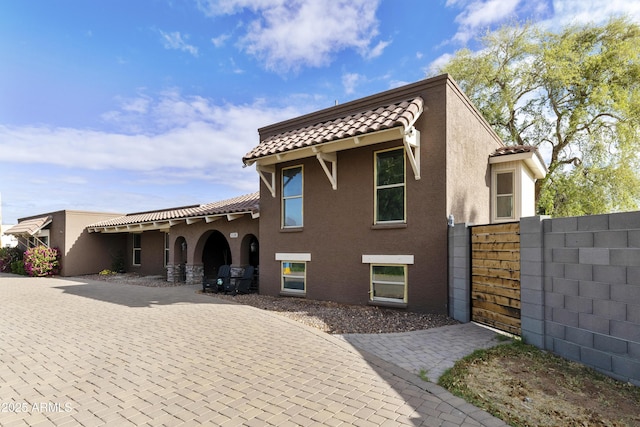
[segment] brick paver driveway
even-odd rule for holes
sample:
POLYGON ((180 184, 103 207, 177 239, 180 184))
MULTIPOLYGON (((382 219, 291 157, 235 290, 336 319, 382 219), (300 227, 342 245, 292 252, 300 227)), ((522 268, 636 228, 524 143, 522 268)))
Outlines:
POLYGON ((241 305, 226 303, 211 297, 197 294, 194 287, 159 288, 46 278, 33 279, 0 274, 0 425, 84 425, 258 425, 504 425, 492 417, 452 396, 440 388, 370 355, 361 353, 344 341, 272 313, 241 305))

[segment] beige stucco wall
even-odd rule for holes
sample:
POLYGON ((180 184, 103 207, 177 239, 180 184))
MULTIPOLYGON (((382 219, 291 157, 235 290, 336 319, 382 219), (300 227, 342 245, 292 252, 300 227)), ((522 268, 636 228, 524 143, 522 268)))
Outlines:
POLYGON ((453 214, 456 223, 487 224, 491 222, 491 169, 488 161, 489 155, 502 145, 498 137, 490 128, 467 98, 451 80, 447 85, 447 132, 448 138, 446 160, 447 187, 446 216, 453 214))
POLYGON ((141 259, 140 265, 133 265, 133 233, 124 234, 126 241, 126 250, 125 255, 126 271, 140 274, 141 275, 164 275, 165 271, 164 260, 165 232, 155 230, 153 231, 147 231, 140 233, 141 238, 140 242, 141 246, 141 251, 140 255, 141 259))
POLYGON ((59 248, 61 255, 61 268, 60 275, 65 276, 74 276, 95 273, 106 268, 111 268, 112 254, 123 244, 123 240, 115 235, 106 237, 95 233, 88 233, 85 229, 87 225, 97 222, 120 216, 120 214, 64 210, 37 216, 52 215, 52 223, 48 226, 49 232, 50 246, 59 248))

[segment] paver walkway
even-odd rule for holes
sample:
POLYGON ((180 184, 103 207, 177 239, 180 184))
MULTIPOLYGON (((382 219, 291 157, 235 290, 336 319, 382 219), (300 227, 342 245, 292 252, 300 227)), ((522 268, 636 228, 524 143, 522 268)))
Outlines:
POLYGON ((456 361, 471 353, 475 350, 493 347, 500 343, 496 337, 497 333, 491 330, 472 323, 466 323, 419 331, 401 333, 379 334, 346 334, 341 336, 348 342, 359 349, 365 350, 383 359, 393 363, 415 374, 420 374, 422 370, 431 381, 437 382, 446 369, 453 367, 456 361))
POLYGON ((197 425, 314 425, 501 426, 505 424, 431 383, 422 381, 413 374, 363 350, 356 350, 343 339, 331 336, 275 314, 197 294, 194 287, 157 288, 46 278, 27 278, 0 274, 0 425, 4 426, 197 425))

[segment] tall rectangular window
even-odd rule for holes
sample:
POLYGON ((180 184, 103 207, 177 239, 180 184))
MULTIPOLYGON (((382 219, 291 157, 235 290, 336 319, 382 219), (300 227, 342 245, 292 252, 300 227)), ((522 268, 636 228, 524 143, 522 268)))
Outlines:
POLYGON ((399 302, 406 302, 406 265, 379 265, 371 264, 371 292, 372 300, 376 301, 399 302))
POLYGON ((302 165, 282 170, 282 227, 286 228, 303 227, 303 170, 302 165))
POLYGON ((513 172, 497 173, 496 176, 496 218, 513 218, 514 203, 513 190, 514 186, 513 181, 513 172))
POLYGON ((306 262, 298 262, 282 261, 281 265, 282 277, 282 290, 303 293, 305 292, 306 262))
POLYGON ((141 234, 133 234, 132 236, 133 242, 133 257, 132 264, 135 265, 140 265, 141 263, 141 234))
POLYGON ((375 223, 405 222, 405 163, 404 148, 377 152, 375 154, 375 223))

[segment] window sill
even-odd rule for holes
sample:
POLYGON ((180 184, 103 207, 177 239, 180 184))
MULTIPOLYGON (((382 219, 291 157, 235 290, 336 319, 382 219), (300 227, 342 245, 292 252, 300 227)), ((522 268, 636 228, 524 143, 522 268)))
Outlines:
POLYGON ((306 292, 297 292, 291 291, 281 290, 279 294, 279 296, 286 297, 291 297, 306 298, 306 292))
POLYGON ((301 232, 303 231, 303 227, 294 227, 290 228, 281 228, 280 231, 282 233, 292 233, 301 232))
POLYGON ((388 224, 382 223, 378 224, 373 224, 371 227, 372 230, 376 230, 395 229, 403 229, 407 228, 407 224, 405 223, 390 223, 388 224))
POLYGON ((375 306, 393 308, 399 308, 406 309, 408 306, 408 304, 404 302, 398 302, 382 301, 370 300, 367 305, 375 306))

